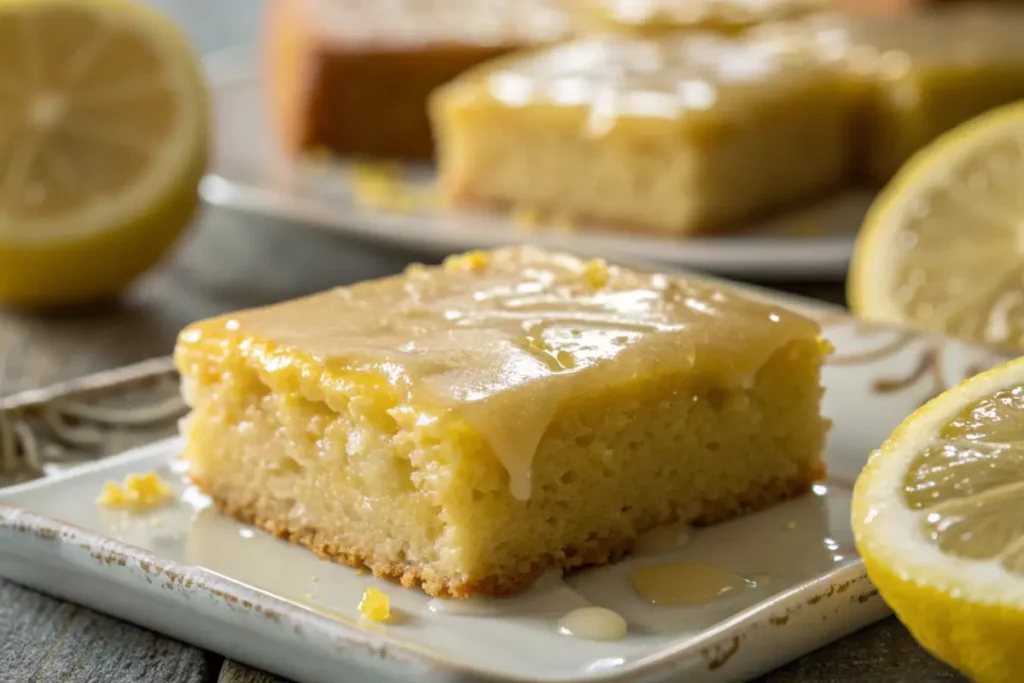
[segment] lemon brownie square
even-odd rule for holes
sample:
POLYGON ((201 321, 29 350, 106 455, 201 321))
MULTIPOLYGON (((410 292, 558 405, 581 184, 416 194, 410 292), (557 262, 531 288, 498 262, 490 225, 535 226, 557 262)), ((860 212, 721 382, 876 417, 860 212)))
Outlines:
POLYGON ((544 50, 506 58, 471 71, 435 93, 430 106, 437 141, 440 191, 447 204, 512 206, 610 226, 679 235, 728 228, 792 202, 809 199, 842 185, 848 174, 848 94, 832 64, 819 63, 815 53, 796 41, 686 33, 658 36, 597 35, 544 50))
POLYGON ((506 595, 525 589, 543 572, 611 562, 629 550, 638 534, 665 523, 713 523, 801 493, 823 474, 821 456, 827 424, 820 415, 820 366, 828 350, 815 323, 794 313, 697 280, 644 273, 526 247, 452 257, 442 267, 415 267, 396 277, 344 287, 284 304, 228 315, 192 325, 181 333, 175 353, 191 415, 183 424, 190 478, 226 513, 337 560, 439 596, 506 595))
MULTIPOLYGON (((941 134, 990 109, 1024 97, 1024 7, 1005 5, 978 5, 967 3, 926 9, 889 16, 836 15, 793 22, 811 33, 828 57, 841 59, 857 93, 854 119, 855 163, 860 178, 878 186, 888 181, 909 157, 941 134)), ((782 27, 765 27, 768 33, 782 27)))
POLYGON ((508 51, 561 39, 568 29, 568 20, 557 0, 458 0, 441 3, 425 0, 270 0, 263 29, 263 71, 272 123, 285 149, 292 154, 323 150, 345 155, 414 159, 427 158, 432 154, 432 138, 425 105, 430 91, 469 68, 508 51))

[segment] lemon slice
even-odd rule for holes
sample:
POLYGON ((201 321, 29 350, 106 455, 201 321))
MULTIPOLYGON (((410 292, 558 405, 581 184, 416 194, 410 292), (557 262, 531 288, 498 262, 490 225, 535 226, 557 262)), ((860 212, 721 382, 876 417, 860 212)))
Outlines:
POLYGON ((1024 359, 1018 359, 953 387, 912 414, 870 458, 854 489, 852 521, 856 542, 872 581, 882 596, 923 646, 980 683, 1019 682, 1024 674, 1024 648, 1020 644, 1024 628, 1024 359))
POLYGON ((181 31, 159 14, 129 0, 0 0, 0 302, 23 305, 61 304, 114 293, 156 262, 186 225, 197 204, 197 187, 207 156, 207 97, 200 66, 181 31))
POLYGON ((865 319, 910 326, 1010 348, 1024 349, 1024 132, 1024 105, 1017 104, 994 110, 957 128, 918 153, 897 175, 872 206, 859 235, 849 274, 848 296, 852 308, 865 319))

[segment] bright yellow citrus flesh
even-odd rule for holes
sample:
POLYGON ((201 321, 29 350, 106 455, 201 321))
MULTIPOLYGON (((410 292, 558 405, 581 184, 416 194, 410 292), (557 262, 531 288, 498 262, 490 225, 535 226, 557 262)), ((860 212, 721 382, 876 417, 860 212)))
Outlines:
POLYGON ((1024 350, 1024 191, 1024 104, 1014 104, 988 113, 953 130, 917 154, 896 176, 875 202, 860 232, 850 270, 848 291, 851 307, 861 316, 875 321, 905 325, 1005 347, 1024 350))
POLYGON ((159 260, 187 224, 197 205, 197 187, 207 159, 208 98, 200 65, 180 29, 159 14, 131 0, 0 0, 0 303, 27 306, 65 304, 115 293, 159 260))
POLYGON ((968 380, 936 398, 911 415, 871 457, 855 486, 852 520, 856 541, 870 576, 881 595, 923 646, 979 683, 1007 683, 1020 680, 1024 667, 1024 648, 1019 646, 1024 629, 1024 359, 1017 360, 968 380))

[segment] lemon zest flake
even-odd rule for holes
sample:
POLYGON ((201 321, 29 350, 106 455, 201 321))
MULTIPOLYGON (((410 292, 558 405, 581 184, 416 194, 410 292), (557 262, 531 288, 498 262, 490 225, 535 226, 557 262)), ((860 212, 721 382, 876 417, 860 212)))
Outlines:
POLYGON ((127 474, 122 485, 114 481, 105 482, 96 502, 101 506, 134 509, 148 509, 162 506, 171 500, 174 495, 173 490, 153 472, 142 474, 127 474))
POLYGON ((388 213, 409 214, 428 210, 437 207, 435 187, 414 184, 405 177, 405 171, 401 165, 393 162, 358 162, 352 165, 349 178, 350 186, 355 204, 360 207, 388 213))
POLYGON ((369 587, 364 592, 358 608, 361 616, 371 621, 382 623, 389 621, 391 617, 390 599, 387 594, 373 587, 369 587))

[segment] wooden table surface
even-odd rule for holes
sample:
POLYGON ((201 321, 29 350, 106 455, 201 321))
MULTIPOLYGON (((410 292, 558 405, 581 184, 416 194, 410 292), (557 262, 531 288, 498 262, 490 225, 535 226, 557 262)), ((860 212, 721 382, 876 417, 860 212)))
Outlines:
MULTIPOLYGON (((245 306, 272 302, 335 285, 397 272, 411 259, 411 255, 386 252, 333 237, 213 211, 205 211, 170 260, 115 303, 46 315, 0 313, 0 396, 171 352, 177 330, 192 320, 245 306)), ((0 683, 100 682, 151 683, 203 682, 246 683, 275 681, 279 679, 143 629, 0 580, 0 683)), ((890 618, 759 679, 760 683, 831 683, 869 681, 884 683, 964 680, 923 652, 896 620, 890 618)), ((191 32, 199 48, 206 51, 251 38, 257 19, 258 0, 150 0, 177 15, 191 32)), ((788 285, 787 290, 838 302, 843 301, 840 284, 788 285)))

